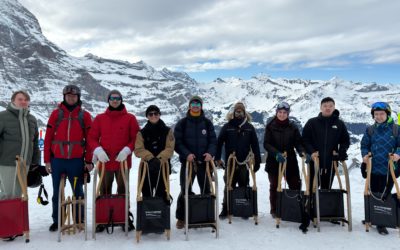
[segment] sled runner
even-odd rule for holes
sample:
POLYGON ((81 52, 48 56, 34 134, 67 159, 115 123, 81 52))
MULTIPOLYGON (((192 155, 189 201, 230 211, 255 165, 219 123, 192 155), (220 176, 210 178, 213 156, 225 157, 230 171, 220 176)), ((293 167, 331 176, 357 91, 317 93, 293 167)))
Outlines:
POLYGON ((345 187, 343 187, 340 175, 338 169, 338 161, 332 161, 331 172, 334 171, 338 181, 339 187, 338 189, 318 189, 319 163, 319 159, 315 157, 314 162, 314 170, 313 193, 312 202, 314 214, 316 215, 314 219, 314 227, 317 227, 318 232, 320 232, 320 221, 324 221, 341 222, 342 226, 346 223, 348 226, 348 232, 352 231, 351 199, 349 178, 347 166, 344 160, 341 162, 343 170, 343 174, 345 178, 345 187), (345 211, 344 198, 344 194, 346 194, 346 214, 345 211))
POLYGON ((204 186, 205 188, 206 181, 208 178, 211 194, 204 194, 204 188, 203 189, 200 194, 189 193, 189 184, 192 180, 193 168, 193 163, 188 161, 186 162, 185 177, 185 230, 186 240, 188 240, 190 228, 196 228, 211 227, 215 233, 217 239, 219 236, 219 220, 218 216, 219 212, 218 205, 218 180, 217 169, 213 161, 206 163, 206 176, 204 180, 204 186), (213 176, 210 174, 212 169, 213 176), (209 169, 211 164, 211 170, 209 169))
POLYGON ((114 227, 119 225, 124 226, 125 230, 125 235, 128 236, 128 228, 129 194, 129 189, 128 170, 127 161, 120 162, 120 170, 124 181, 125 187, 125 194, 107 194, 101 195, 100 192, 103 178, 104 180, 105 171, 106 171, 104 163, 98 162, 96 167, 94 171, 93 182, 93 213, 92 217, 93 221, 92 228, 92 238, 96 240, 96 230, 97 226, 102 225, 106 226, 106 230, 109 234, 113 233, 114 227), (97 186, 97 175, 98 171, 100 174, 99 184, 97 186))
POLYGON ((170 206, 172 202, 172 199, 170 195, 169 178, 169 165, 168 161, 161 162, 160 169, 158 175, 158 181, 155 188, 156 191, 161 177, 165 184, 165 197, 161 197, 155 196, 155 193, 150 189, 151 197, 144 197, 142 194, 142 190, 146 175, 148 176, 149 186, 151 188, 149 166, 147 162, 142 160, 139 166, 138 177, 137 200, 136 232, 136 239, 139 243, 142 233, 164 233, 169 241, 170 237, 170 206))
POLYGON ((376 192, 372 192, 370 188, 371 175, 372 163, 372 158, 370 153, 369 155, 370 157, 367 163, 367 175, 364 192, 365 223, 366 232, 369 232, 369 228, 373 225, 399 229, 399 235, 400 233, 400 190, 395 173, 394 168, 393 156, 389 155, 389 159, 388 166, 389 170, 387 180, 393 180, 394 185, 397 192, 392 194, 390 192, 386 192, 386 188, 389 186, 386 183, 385 191, 381 193, 376 192))
POLYGON ((30 241, 29 234, 29 226, 28 205, 27 182, 26 164, 24 160, 20 157, 16 155, 16 166, 17 176, 18 182, 21 188, 22 193, 21 197, 4 200, 0 200, 0 238, 9 238, 6 240, 14 240, 16 236, 24 235, 26 244, 30 241))
MULTIPOLYGON (((279 228, 281 221, 285 221, 301 223, 305 220, 306 212, 305 210, 308 205, 309 199, 309 177, 308 173, 310 172, 309 165, 306 173, 305 160, 306 158, 302 157, 302 170, 304 178, 306 189, 305 191, 299 190, 292 190, 285 188, 282 189, 282 180, 286 175, 286 166, 287 162, 281 163, 279 164, 278 183, 277 191, 276 218, 276 228, 279 228)), ((283 155, 286 157, 286 154, 283 155)))
MULTIPOLYGON (((58 214, 58 242, 61 242, 61 235, 69 234, 67 235, 75 234, 78 232, 85 231, 85 240, 87 240, 87 197, 86 199, 87 191, 87 172, 84 175, 84 193, 85 197, 75 197, 75 195, 66 197, 65 196, 66 176, 64 173, 61 177, 59 189, 58 214)), ((74 177, 73 181, 74 185, 73 189, 75 190, 76 181, 80 177, 74 177)))
POLYGON ((227 211, 229 222, 231 225, 233 216, 246 218, 253 217, 256 225, 258 225, 257 193, 256 178, 254 170, 254 156, 251 151, 244 162, 238 162, 234 152, 230 155, 228 159, 226 176, 227 176, 226 188, 227 206, 227 211), (239 187, 232 187, 232 183, 236 167, 247 167, 250 173, 251 177, 253 181, 253 186, 239 187))

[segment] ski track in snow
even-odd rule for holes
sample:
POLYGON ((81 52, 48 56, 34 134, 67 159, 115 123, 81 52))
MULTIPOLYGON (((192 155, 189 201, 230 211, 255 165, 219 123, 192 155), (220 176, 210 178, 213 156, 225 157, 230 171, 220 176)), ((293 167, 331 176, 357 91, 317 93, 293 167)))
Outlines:
MULTIPOLYGON (((127 238, 120 227, 115 228, 114 233, 110 235, 105 232, 96 234, 96 241, 91 238, 92 212, 92 183, 88 184, 89 199, 88 204, 88 240, 84 241, 84 232, 73 235, 63 235, 61 243, 57 242, 57 233, 48 232, 48 228, 52 222, 51 215, 51 204, 43 206, 36 203, 38 188, 29 190, 30 243, 26 244, 20 236, 13 242, 6 242, 0 241, 0 250, 19 249, 39 250, 56 249, 83 249, 87 250, 112 249, 116 247, 120 249, 161 249, 165 250, 228 249, 242 250, 249 249, 360 249, 379 249, 383 246, 387 249, 399 249, 395 242, 400 242, 398 230, 389 229, 389 235, 383 237, 377 233, 375 228, 371 229, 369 233, 365 232, 365 227, 360 223, 364 216, 364 204, 363 195, 364 181, 361 176, 358 169, 354 169, 350 174, 353 217, 353 231, 348 233, 347 226, 343 227, 326 222, 321 222, 321 233, 311 226, 307 234, 303 234, 298 228, 299 223, 281 222, 279 230, 275 226, 275 222, 269 214, 269 185, 267 175, 262 166, 257 174, 258 196, 259 224, 255 226, 252 219, 246 220, 234 217, 231 225, 227 220, 220 221, 220 238, 216 239, 209 228, 189 230, 189 241, 185 241, 183 230, 176 230, 175 225, 176 221, 175 216, 176 202, 179 191, 179 174, 171 174, 170 178, 171 186, 171 191, 174 201, 171 207, 171 238, 169 242, 164 235, 150 234, 142 236, 140 243, 136 243, 135 231, 129 233, 127 238)), ((138 159, 135 159, 130 175, 131 209, 136 219, 136 192, 138 159)), ((223 188, 223 170, 218 170, 220 203, 222 200, 223 188)), ((43 178, 51 199, 52 192, 51 176, 43 178)), ((198 193, 197 183, 194 189, 198 193)))

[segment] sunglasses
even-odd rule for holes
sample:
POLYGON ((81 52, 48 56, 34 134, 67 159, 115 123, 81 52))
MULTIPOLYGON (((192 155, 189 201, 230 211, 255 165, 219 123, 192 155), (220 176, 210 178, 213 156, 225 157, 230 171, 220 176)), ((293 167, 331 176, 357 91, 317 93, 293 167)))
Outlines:
POLYGON ((111 96, 110 98, 109 96, 109 101, 121 101, 122 98, 118 96, 116 97, 111 96))
POLYGON ((157 116, 160 114, 157 112, 149 112, 147 115, 148 117, 157 116))
POLYGON ((199 102, 193 102, 189 105, 192 107, 201 107, 201 103, 199 102))

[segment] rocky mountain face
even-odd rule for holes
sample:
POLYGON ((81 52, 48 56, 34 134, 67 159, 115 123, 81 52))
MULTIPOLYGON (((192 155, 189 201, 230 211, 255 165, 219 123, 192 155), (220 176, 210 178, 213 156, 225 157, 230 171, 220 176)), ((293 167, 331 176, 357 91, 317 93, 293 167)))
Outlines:
POLYGON ((278 102, 285 101, 291 104, 291 118, 301 126, 310 118, 319 114, 320 100, 327 95, 333 97, 344 121, 351 132, 355 151, 367 124, 371 123, 370 107, 371 103, 381 100, 389 102, 395 110, 400 104, 398 97, 400 92, 396 85, 391 85, 354 83, 335 78, 328 81, 316 81, 296 79, 273 79, 266 75, 259 75, 247 80, 235 78, 223 79, 219 78, 210 83, 198 83, 185 73, 168 71, 168 69, 157 70, 142 61, 136 63, 102 58, 89 54, 82 58, 72 57, 47 39, 42 33, 37 19, 16 0, 0 0, 0 111, 6 106, 13 91, 20 89, 26 89, 32 96, 31 109, 42 126, 46 123, 50 112, 62 98, 62 88, 70 82, 81 87, 84 107, 94 115, 104 111, 107 105, 105 99, 109 90, 118 88, 123 94, 125 103, 129 111, 136 114, 142 125, 145 121, 144 112, 148 105, 155 104, 161 108, 164 120, 172 126, 186 113, 189 98, 196 93, 204 98, 204 108, 208 117, 212 118, 218 130, 226 121, 225 117, 236 101, 243 101, 251 114, 261 142, 263 138, 263 131, 266 123, 275 113, 275 107, 278 102))

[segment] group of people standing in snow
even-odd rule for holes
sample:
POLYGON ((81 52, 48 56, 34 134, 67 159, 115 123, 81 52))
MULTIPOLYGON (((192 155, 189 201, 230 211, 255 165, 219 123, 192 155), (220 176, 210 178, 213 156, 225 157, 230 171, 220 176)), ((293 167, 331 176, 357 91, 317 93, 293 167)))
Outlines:
MULTIPOLYGON (((212 121, 204 116, 202 97, 194 96, 189 100, 186 116, 178 121, 173 130, 160 119, 161 111, 156 105, 150 105, 145 112, 147 123, 141 129, 134 115, 128 112, 124 104, 122 94, 116 90, 111 90, 107 96, 108 107, 105 112, 96 116, 93 121, 89 112, 82 108, 81 92, 78 86, 68 85, 63 88, 63 100, 51 114, 48 121, 44 143, 44 166, 40 166, 40 152, 38 146, 38 128, 36 118, 29 113, 30 95, 24 91, 16 91, 12 96, 6 110, 0 113, 0 200, 20 196, 21 192, 16 184, 15 156, 19 154, 30 168, 38 168, 43 176, 51 174, 53 186, 52 209, 53 222, 50 227, 50 231, 58 230, 58 193, 61 174, 67 175, 76 197, 83 196, 83 183, 84 173, 90 172, 98 161, 105 163, 106 170, 101 189, 101 194, 111 194, 112 184, 116 180, 118 194, 125 194, 126 190, 119 168, 120 162, 127 161, 130 169, 132 153, 148 163, 150 182, 144 181, 145 185, 152 185, 143 188, 143 196, 150 196, 150 190, 154 190, 155 194, 162 197, 167 196, 162 178, 156 186, 159 171, 161 163, 170 161, 174 151, 178 154, 181 165, 180 180, 181 192, 177 201, 176 217, 177 221, 176 226, 179 230, 184 227, 184 213, 185 169, 187 161, 195 163, 197 170, 193 178, 197 177, 198 184, 205 193, 210 193, 205 167, 206 163, 214 160, 218 165, 223 166, 229 156, 234 152, 238 162, 245 162, 250 152, 254 155, 254 172, 258 171, 261 164, 261 155, 256 131, 251 122, 251 118, 243 102, 238 102, 233 105, 233 110, 227 116, 227 120, 217 136, 212 121)), ((270 213, 275 218, 278 180, 278 165, 286 161, 287 169, 285 177, 290 189, 299 190, 301 185, 297 156, 304 157, 312 167, 315 159, 319 159, 319 185, 324 189, 330 189, 334 176, 331 172, 332 161, 345 161, 350 143, 349 133, 344 123, 339 117, 333 98, 328 97, 321 99, 319 116, 309 119, 301 133, 297 125, 288 119, 291 111, 289 103, 277 103, 275 116, 266 124, 263 145, 268 155, 265 166, 270 185, 270 213)), ((366 130, 361 142, 361 153, 365 164, 369 159, 369 151, 374 155, 372 164, 371 189, 375 192, 390 191, 394 183, 388 188, 386 184, 388 154, 392 153, 396 163, 400 158, 400 135, 393 136, 393 128, 397 126, 391 117, 391 108, 387 103, 377 102, 372 105, 371 112, 375 124, 366 130)), ((233 185, 249 186, 249 171, 245 164, 236 167, 233 178, 233 185)), ((227 217, 226 197, 224 197, 220 219, 227 217)), ((130 220, 128 230, 134 230, 133 222, 130 220)), ((101 226, 98 231, 105 230, 101 226)), ((365 171, 364 163, 361 170, 365 171)))

